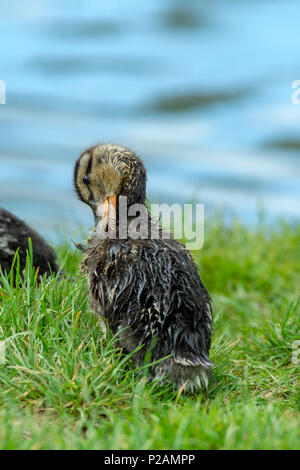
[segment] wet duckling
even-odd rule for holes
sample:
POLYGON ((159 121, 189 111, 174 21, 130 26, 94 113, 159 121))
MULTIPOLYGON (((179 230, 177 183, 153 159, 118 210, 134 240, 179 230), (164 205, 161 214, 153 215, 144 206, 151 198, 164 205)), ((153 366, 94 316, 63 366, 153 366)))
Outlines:
MULTIPOLYGON (((74 185, 79 198, 92 208, 97 229, 95 235, 88 242, 88 247, 80 246, 85 255, 80 267, 87 275, 91 308, 97 313, 105 318, 113 334, 118 333, 119 344, 125 352, 131 352, 140 347, 133 357, 138 366, 143 364, 147 352, 151 354, 151 361, 157 361, 167 356, 164 360, 151 366, 150 373, 152 378, 169 381, 179 387, 183 386, 187 390, 207 386, 212 364, 209 358, 212 324, 212 313, 210 297, 199 276, 197 267, 190 254, 183 245, 170 236, 166 239, 162 238, 163 231, 159 229, 160 236, 156 239, 136 238, 131 235, 129 230, 121 232, 120 223, 120 206, 121 196, 127 197, 128 208, 134 204, 139 204, 146 209, 146 171, 142 161, 134 152, 120 145, 108 144, 101 144, 86 150, 76 162, 74 172, 74 185), (103 235, 110 225, 114 228, 115 237, 103 235)), ((146 210, 147 215, 146 228, 155 224, 146 210)), ((125 214, 129 223, 132 219, 128 210, 125 214)))
POLYGON ((39 268, 39 274, 42 275, 45 273, 50 274, 50 272, 56 273, 58 269, 55 261, 56 255, 54 251, 36 231, 30 227, 17 217, 4 209, 0 207, 0 264, 2 271, 9 272, 17 249, 19 248, 20 264, 20 272, 22 272, 26 264, 26 252, 28 249, 28 237, 31 237, 33 252, 33 265, 37 268, 39 268))

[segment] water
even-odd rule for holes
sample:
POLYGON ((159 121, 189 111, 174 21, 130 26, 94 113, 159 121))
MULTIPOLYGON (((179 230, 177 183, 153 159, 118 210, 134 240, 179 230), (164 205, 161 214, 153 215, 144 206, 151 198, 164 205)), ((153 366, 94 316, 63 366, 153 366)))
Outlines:
POLYGON ((91 211, 77 200, 72 189, 72 169, 75 160, 85 148, 98 142, 117 142, 133 148, 145 161, 148 171, 148 192, 150 199, 156 202, 186 202, 193 199, 205 204, 207 212, 223 207, 236 213, 245 223, 251 224, 257 219, 258 206, 264 206, 270 222, 280 216, 296 220, 300 215, 300 135, 300 105, 292 105, 292 81, 300 79, 299 62, 299 25, 300 3, 296 0, 211 0, 207 2, 192 0, 135 0, 107 2, 80 0, 30 0, 26 2, 2 0, 0 4, 0 79, 6 82, 8 104, 0 106, 0 205, 20 216, 50 239, 60 230, 68 237, 73 236, 80 226, 92 225, 91 211))

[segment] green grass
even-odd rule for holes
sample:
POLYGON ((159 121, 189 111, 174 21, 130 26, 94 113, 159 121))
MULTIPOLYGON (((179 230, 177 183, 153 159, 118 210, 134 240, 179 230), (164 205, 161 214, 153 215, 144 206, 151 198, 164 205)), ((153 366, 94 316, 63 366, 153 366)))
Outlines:
POLYGON ((121 355, 114 345, 114 338, 103 338, 97 319, 91 312, 88 305, 86 280, 78 273, 79 255, 61 247, 57 250, 68 278, 49 277, 38 284, 29 258, 24 280, 14 287, 11 276, 0 275, 0 340, 5 341, 6 349, 5 364, 0 365, 0 448, 5 449, 300 449, 300 410, 299 365, 292 363, 293 342, 300 339, 300 226, 291 226, 281 223, 271 230, 261 225, 255 230, 245 229, 236 222, 227 227, 221 222, 214 222, 207 228, 204 248, 194 255, 199 262, 201 275, 214 300, 215 324, 211 357, 215 364, 214 373, 217 383, 202 395, 188 396, 146 380, 147 368, 140 371, 136 370, 129 357, 121 355))

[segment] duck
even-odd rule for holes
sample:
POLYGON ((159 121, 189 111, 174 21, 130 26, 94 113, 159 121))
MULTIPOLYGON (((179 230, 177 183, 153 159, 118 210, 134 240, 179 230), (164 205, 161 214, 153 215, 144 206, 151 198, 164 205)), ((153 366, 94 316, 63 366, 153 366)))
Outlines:
POLYGON ((213 324, 212 305, 211 298, 200 278, 197 265, 185 245, 176 240, 171 234, 167 237, 160 226, 158 230, 159 236, 154 239, 141 236, 150 227, 159 223, 152 218, 147 206, 146 191, 147 175, 143 161, 135 152, 119 144, 98 144, 84 151, 75 163, 73 180, 75 190, 80 200, 91 208, 94 216, 95 228, 93 235, 85 243, 76 245, 84 253, 80 268, 87 278, 90 307, 108 326, 113 335, 117 337, 117 344, 125 354, 131 354, 136 365, 140 367, 148 360, 149 370, 148 378, 172 385, 187 392, 206 389, 212 375, 211 371, 213 364, 209 357, 213 324), (134 219, 130 208, 137 205, 147 216, 142 230, 141 226, 138 237, 127 228, 134 219), (125 215, 127 230, 120 226, 121 211, 125 215), (126 210, 120 208, 121 202, 125 197, 127 204, 126 210))
POLYGON ((22 273, 26 265, 26 259, 28 248, 28 238, 31 238, 33 257, 33 265, 38 271, 39 277, 44 274, 48 275, 58 272, 58 267, 56 263, 56 254, 52 247, 31 227, 12 213, 0 207, 0 265, 3 272, 9 273, 17 250, 18 250, 20 262, 20 272, 22 273))

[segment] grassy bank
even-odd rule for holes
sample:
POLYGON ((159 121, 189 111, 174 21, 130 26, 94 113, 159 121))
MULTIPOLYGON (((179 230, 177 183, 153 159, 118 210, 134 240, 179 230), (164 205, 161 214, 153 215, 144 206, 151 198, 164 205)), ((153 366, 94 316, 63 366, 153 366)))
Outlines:
POLYGON ((201 275, 214 300, 215 326, 211 357, 215 364, 214 373, 217 382, 206 394, 188 397, 146 381, 146 370, 136 371, 129 357, 123 357, 114 346, 112 338, 102 338, 96 317, 91 314, 88 306, 86 281, 78 272, 79 255, 69 253, 64 246, 57 250, 68 279, 45 278, 41 284, 36 284, 34 271, 28 266, 24 282, 14 288, 10 278, 2 276, 0 291, 0 339, 6 342, 5 364, 0 366, 0 449, 115 449, 246 449, 300 449, 300 412, 299 365, 292 362, 293 342, 300 339, 300 226, 294 227, 281 224, 270 232, 263 225, 254 231, 246 230, 236 222, 227 228, 221 223, 216 222, 206 229, 205 247, 195 256, 199 262, 201 275))

